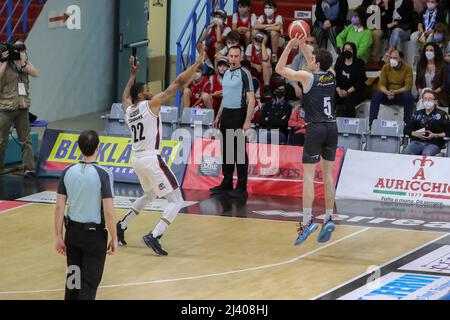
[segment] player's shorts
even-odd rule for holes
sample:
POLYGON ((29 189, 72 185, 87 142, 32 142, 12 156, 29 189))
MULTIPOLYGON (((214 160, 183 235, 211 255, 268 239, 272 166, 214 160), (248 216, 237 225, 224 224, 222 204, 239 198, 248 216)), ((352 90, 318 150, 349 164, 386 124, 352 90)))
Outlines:
POLYGON ((160 155, 152 155, 150 156, 145 156, 141 157, 137 156, 133 157, 133 168, 139 179, 141 185, 145 193, 146 192, 153 191, 157 196, 161 198, 167 195, 180 187, 175 176, 160 155))
POLYGON ((322 123, 311 123, 306 127, 305 138, 303 153, 303 163, 310 164, 314 164, 319 163, 322 158, 328 161, 335 161, 338 139, 338 130, 336 122, 324 122, 322 123))

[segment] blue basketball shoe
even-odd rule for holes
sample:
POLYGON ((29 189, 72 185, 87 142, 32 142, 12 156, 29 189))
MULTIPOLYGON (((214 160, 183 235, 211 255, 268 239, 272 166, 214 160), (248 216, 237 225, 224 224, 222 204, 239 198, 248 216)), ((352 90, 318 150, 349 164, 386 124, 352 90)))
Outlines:
POLYGON ((335 225, 332 220, 331 218, 326 222, 324 223, 317 239, 317 240, 319 243, 323 243, 329 241, 331 237, 331 236, 335 229, 335 225))
POLYGON ((318 230, 318 226, 311 220, 306 226, 304 226, 301 224, 300 223, 299 234, 295 242, 296 247, 297 246, 304 242, 309 236, 317 230, 318 230))

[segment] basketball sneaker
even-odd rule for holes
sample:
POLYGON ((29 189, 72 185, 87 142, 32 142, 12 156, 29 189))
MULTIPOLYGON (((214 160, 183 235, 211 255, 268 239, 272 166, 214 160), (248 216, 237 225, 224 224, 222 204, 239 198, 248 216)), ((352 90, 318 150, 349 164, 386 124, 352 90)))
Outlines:
POLYGON ((333 232, 335 229, 335 225, 332 220, 331 218, 326 222, 324 223, 317 239, 317 240, 319 243, 323 243, 329 241, 333 232))
POLYGON ((153 237, 152 233, 150 233, 142 238, 145 244, 150 248, 158 255, 163 256, 167 256, 168 254, 161 246, 158 239, 153 237))
POLYGON ((296 247, 297 246, 301 244, 313 233, 317 230, 318 230, 318 227, 312 220, 305 226, 301 224, 300 225, 299 230, 299 234, 295 242, 296 247))

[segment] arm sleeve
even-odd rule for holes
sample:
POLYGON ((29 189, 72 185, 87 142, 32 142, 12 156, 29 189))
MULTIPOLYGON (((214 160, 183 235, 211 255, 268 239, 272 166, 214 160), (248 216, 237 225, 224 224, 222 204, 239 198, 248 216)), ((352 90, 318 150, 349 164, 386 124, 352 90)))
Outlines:
POLYGON ((251 57, 252 55, 252 44, 249 44, 246 49, 245 54, 247 57, 251 57))
POLYGON ((347 17, 349 9, 347 0, 339 0, 340 4, 339 10, 339 14, 337 18, 333 21, 332 20, 332 25, 335 26, 340 26, 344 27, 347 23, 347 17))
POLYGON ((408 123, 406 124, 405 129, 405 134, 409 136, 410 138, 412 132, 418 130, 419 128, 420 130, 418 121, 416 121, 416 113, 414 113, 412 117, 408 123))
POLYGON ((101 191, 102 199, 106 199, 115 197, 114 196, 113 185, 114 185, 112 173, 107 169, 102 167, 96 167, 98 166, 95 167, 99 175, 101 183, 101 191))
POLYGON ((357 92, 358 91, 364 90, 365 86, 365 83, 367 79, 365 70, 364 63, 362 60, 358 59, 357 62, 358 62, 357 65, 358 66, 356 71, 357 73, 355 78, 356 80, 356 82, 354 86, 357 92))
POLYGON ((315 16, 316 14, 316 20, 323 23, 327 20, 324 13, 322 8, 322 4, 323 0, 318 0, 317 2, 315 16))
POLYGON ((359 46, 357 50, 357 57, 364 60, 364 56, 365 58, 372 45, 373 41, 373 40, 371 31, 367 30, 363 30, 364 34, 360 41, 359 46))
POLYGON ((69 168, 66 168, 63 172, 60 178, 59 182, 58 189, 57 193, 62 195, 66 195, 67 197, 67 192, 64 180, 66 176, 66 174, 69 168))
POLYGON ((412 69, 410 65, 408 65, 406 69, 405 80, 405 88, 407 91, 411 91, 412 90, 413 80, 413 74, 412 69))
MULTIPOLYGON (((338 35, 336 38, 337 47, 342 49, 344 41, 345 42, 347 38, 347 36, 349 31, 352 26, 350 26, 346 28, 340 33, 338 35)), ((359 52, 358 50, 358 54, 359 56, 359 52)))
POLYGON ((379 85, 382 86, 386 87, 388 89, 387 85, 387 81, 388 65, 384 65, 386 66, 383 66, 380 76, 380 78, 379 85))
POLYGON ((251 27, 253 28, 257 23, 257 18, 255 14, 253 12, 251 15, 251 27))
POLYGON ((252 77, 249 71, 243 68, 242 69, 242 75, 243 87, 245 92, 255 92, 253 84, 252 77))

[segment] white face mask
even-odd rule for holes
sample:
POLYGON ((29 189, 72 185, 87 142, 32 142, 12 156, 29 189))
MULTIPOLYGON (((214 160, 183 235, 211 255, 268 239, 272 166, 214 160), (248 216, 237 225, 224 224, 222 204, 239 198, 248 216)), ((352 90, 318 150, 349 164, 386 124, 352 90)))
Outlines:
POLYGON ((274 13, 274 9, 265 9, 264 12, 266 16, 272 16, 274 13))
POLYGON ((198 72, 194 75, 196 76, 193 78, 197 81, 201 79, 202 77, 202 73, 198 72))
POLYGON ((431 60, 435 58, 435 56, 434 52, 428 51, 424 53, 426 54, 425 55, 428 60, 431 60))
POLYGON ((247 16, 248 10, 247 12, 247 8, 239 8, 238 10, 240 15, 243 16, 247 16))
POLYGON ((213 18, 213 23, 216 23, 220 25, 221 27, 223 24, 223 20, 220 18, 213 18))
POLYGON ((391 67, 395 68, 398 67, 399 63, 396 59, 390 59, 390 63, 391 67))
POLYGON ((425 109, 429 110, 433 108, 435 105, 436 104, 432 101, 425 101, 424 100, 423 105, 425 108, 425 109))
POLYGON ((308 50, 312 53, 313 51, 314 53, 315 48, 311 45, 307 45, 308 50))

